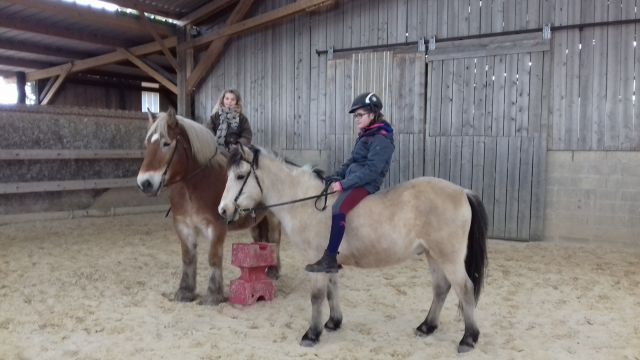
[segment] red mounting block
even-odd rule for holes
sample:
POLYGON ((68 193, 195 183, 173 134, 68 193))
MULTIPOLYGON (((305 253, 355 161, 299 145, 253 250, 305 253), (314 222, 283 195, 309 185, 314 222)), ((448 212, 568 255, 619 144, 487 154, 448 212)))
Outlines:
POLYGON ((275 296, 276 289, 273 281, 266 276, 266 270, 268 266, 277 265, 277 248, 275 244, 265 243, 237 243, 232 245, 232 259, 231 263, 241 269, 241 276, 237 279, 231 280, 229 294, 229 302, 241 305, 249 305, 261 300, 272 300, 275 296))

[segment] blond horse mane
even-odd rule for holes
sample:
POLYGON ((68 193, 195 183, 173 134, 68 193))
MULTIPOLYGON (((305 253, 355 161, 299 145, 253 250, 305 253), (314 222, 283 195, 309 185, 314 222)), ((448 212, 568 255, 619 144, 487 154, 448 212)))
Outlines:
MULTIPOLYGON (((212 132, 204 126, 197 122, 181 116, 176 115, 175 118, 185 131, 190 142, 193 155, 197 160, 199 164, 204 164, 212 159, 223 165, 226 161, 225 157, 218 151, 215 138, 212 132)), ((146 141, 149 141, 150 137, 157 134, 163 137, 168 137, 168 123, 171 116, 167 113, 162 112, 157 115, 156 121, 149 127, 146 137, 146 141)))

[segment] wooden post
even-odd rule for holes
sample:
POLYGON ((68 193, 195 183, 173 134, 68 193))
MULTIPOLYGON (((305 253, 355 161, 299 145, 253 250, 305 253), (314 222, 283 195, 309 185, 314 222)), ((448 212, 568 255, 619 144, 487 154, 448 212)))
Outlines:
POLYGON ((18 96, 17 99, 17 104, 25 104, 26 102, 26 94, 25 90, 26 82, 26 76, 25 72, 16 72, 16 84, 18 96))
MULTIPOLYGON (((187 81, 193 67, 193 49, 177 49, 177 60, 178 64, 177 79, 178 92, 177 93, 177 114, 189 118, 193 118, 193 104, 192 93, 187 86, 187 81)), ((190 38, 189 29, 188 27, 183 27, 178 30, 177 44, 188 42, 190 38)))

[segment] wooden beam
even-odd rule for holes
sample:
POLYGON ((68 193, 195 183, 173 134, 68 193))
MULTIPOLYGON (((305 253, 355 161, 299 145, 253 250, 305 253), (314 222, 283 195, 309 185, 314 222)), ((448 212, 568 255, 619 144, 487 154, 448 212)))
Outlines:
POLYGON ((55 160, 72 159, 138 159, 144 157, 144 150, 113 150, 109 149, 95 150, 91 150, 81 149, 77 150, 61 149, 16 149, 14 150, 0 150, 0 160, 55 160))
MULTIPOLYGON (((177 50, 179 69, 177 73, 178 94, 177 95, 177 114, 189 118, 193 118, 193 100, 191 92, 187 89, 187 81, 193 68, 194 60, 194 51, 191 49, 186 49, 184 50, 177 50)), ((184 43, 190 36, 189 29, 186 27, 182 27, 178 34, 178 43, 184 43)))
POLYGON ((77 190, 98 189, 124 187, 132 187, 136 185, 136 180, 135 176, 130 178, 101 179, 87 180, 71 180, 61 181, 39 182, 1 183, 0 186, 0 194, 12 194, 23 193, 44 192, 77 190))
POLYGON ((39 69, 48 67, 53 65, 50 63, 42 62, 40 61, 28 60, 21 58, 17 58, 4 56, 0 56, 0 64, 10 66, 16 67, 24 69, 39 69))
MULTIPOLYGON (((80 71, 127 60, 127 56, 119 51, 114 51, 114 52, 83 60, 79 60, 74 63, 73 71, 80 71)), ((45 69, 34 71, 27 73, 27 81, 32 81, 51 77, 60 74, 64 69, 66 65, 61 65, 45 69)), ((127 49, 133 56, 140 56, 156 52, 161 50, 161 45, 154 41, 146 44, 127 49)), ((174 36, 169 38, 164 39, 162 43, 168 48, 176 47, 177 38, 174 36)))
POLYGON ((0 224, 13 224, 23 222, 39 221, 60 220, 88 217, 101 217, 125 215, 160 212, 165 214, 170 205, 165 205, 147 205, 127 207, 112 207, 108 209, 82 209, 62 211, 38 212, 15 214, 10 214, 0 215, 0 224))
POLYGON ((89 53, 89 54, 71 50, 54 47, 43 46, 42 44, 36 44, 23 41, 13 41, 5 39, 0 39, 0 49, 8 50, 25 53, 55 57, 65 59, 81 59, 97 55, 94 53, 89 53))
POLYGON ((38 104, 42 103, 42 102, 49 91, 55 82, 57 78, 53 77, 49 78, 49 79, 40 93, 38 99, 38 104))
MULTIPOLYGON (((209 73, 211 69, 218 61, 230 36, 225 36, 227 37, 219 38, 211 43, 204 56, 201 56, 201 61, 196 66, 191 74, 189 75, 187 83, 187 89, 190 93, 198 86, 204 77, 209 73)), ((241 0, 226 21, 226 28, 238 22, 244 18, 251 8, 254 0, 241 0)))
POLYGON ((168 79, 173 83, 177 83, 177 73, 171 73, 164 68, 158 64, 152 61, 151 59, 146 58, 140 60, 159 73, 164 77, 168 79))
POLYGON ((178 93, 176 85, 167 79, 158 72, 142 61, 135 56, 130 52, 123 48, 117 50, 122 53, 127 59, 156 80, 161 84, 171 91, 176 94, 178 93))
POLYGON ((25 104, 26 102, 26 93, 25 89, 26 83, 26 76, 24 72, 17 72, 16 75, 16 86, 18 94, 17 99, 17 104, 25 104))
POLYGON ((73 64, 69 63, 71 64, 67 64, 67 67, 65 71, 59 75, 56 81, 49 91, 47 93, 44 99, 41 103, 41 105, 48 105, 59 88, 62 84, 67 75, 70 71, 73 66, 73 64))
POLYGON ((125 41, 116 39, 111 39, 99 33, 95 33, 72 30, 52 26, 31 20, 22 19, 4 14, 0 16, 0 27, 23 31, 42 35, 68 39, 115 48, 129 45, 125 41))
POLYGON ((221 31, 204 35, 195 39, 180 45, 178 49, 185 49, 203 46, 215 40, 233 35, 241 34, 250 30, 254 30, 259 27, 265 26, 296 14, 322 6, 327 6, 333 4, 336 0, 300 0, 293 3, 257 16, 230 26, 221 31))
POLYGON ((216 14, 225 8, 233 3, 237 2, 239 0, 216 0, 207 3, 191 13, 177 21, 180 26, 185 26, 191 24, 196 24, 216 14))
POLYGON ((169 62, 176 72, 178 71, 178 67, 177 62, 175 58, 164 44, 160 36, 151 25, 145 14, 141 9, 137 11, 144 16, 141 16, 143 26, 151 33, 154 39, 161 47, 162 51, 169 62))
MULTIPOLYGON (((246 28, 237 28, 238 25, 258 27, 271 23, 296 13, 304 11, 308 8, 332 4, 336 1, 334 0, 303 0, 276 10, 269 12, 257 17, 235 24, 228 34, 216 34, 211 40, 205 41, 205 43, 227 35, 231 35, 249 30, 246 28)), ((128 58, 118 50, 111 53, 84 60, 75 61, 72 71, 80 71, 96 67, 121 61, 128 58)), ((60 74, 64 69, 64 65, 61 65, 45 69, 33 71, 27 73, 27 81, 32 81, 50 77, 60 74)), ((161 46, 156 42, 152 42, 127 49, 135 56, 140 56, 156 52, 161 50, 161 46)), ((163 44, 168 48, 176 47, 177 37, 173 36, 163 40, 163 44)), ((196 45, 188 45, 187 48, 196 45)))
MULTIPOLYGON (((131 16, 125 16, 103 10, 93 9, 86 6, 81 6, 56 0, 4 0, 7 2, 26 7, 26 8, 39 10, 48 14, 56 15, 82 23, 89 23, 102 26, 121 29, 131 33, 144 35, 145 33, 141 31, 137 19, 131 16)), ((167 25, 154 24, 149 25, 158 33, 164 36, 168 36, 175 35, 175 29, 167 25)))

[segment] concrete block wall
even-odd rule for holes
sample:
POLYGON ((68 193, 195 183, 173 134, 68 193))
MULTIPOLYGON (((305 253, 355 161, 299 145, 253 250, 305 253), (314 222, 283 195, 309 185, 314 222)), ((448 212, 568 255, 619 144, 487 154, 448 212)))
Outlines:
POLYGON ((610 151, 549 151, 547 157, 547 180, 545 214, 545 240, 556 240, 584 242, 607 242, 640 244, 640 152, 610 151))

